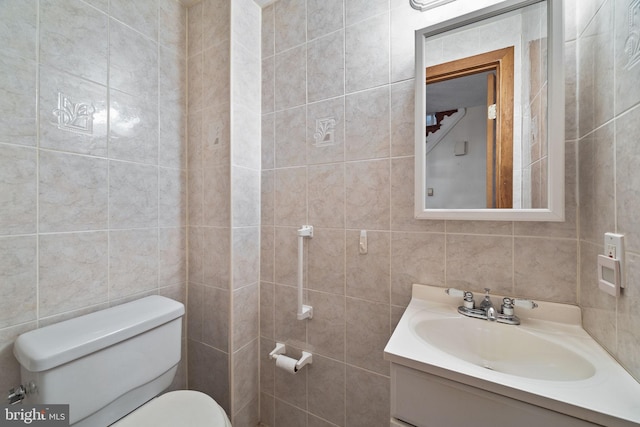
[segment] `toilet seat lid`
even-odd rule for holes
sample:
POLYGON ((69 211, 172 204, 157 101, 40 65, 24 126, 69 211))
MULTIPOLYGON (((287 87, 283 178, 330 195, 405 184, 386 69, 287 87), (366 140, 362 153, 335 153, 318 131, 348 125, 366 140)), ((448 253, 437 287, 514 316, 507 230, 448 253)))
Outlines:
POLYGON ((112 427, 172 427, 179 426, 202 427, 232 427, 225 412, 212 398, 203 393, 190 390, 179 390, 166 393, 153 399, 112 425, 112 427))

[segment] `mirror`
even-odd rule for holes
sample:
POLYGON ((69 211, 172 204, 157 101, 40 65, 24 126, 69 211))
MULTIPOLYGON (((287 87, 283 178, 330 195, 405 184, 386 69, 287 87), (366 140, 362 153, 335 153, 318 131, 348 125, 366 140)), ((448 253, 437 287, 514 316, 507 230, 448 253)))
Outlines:
POLYGON ((562 0, 514 0, 504 2, 416 31, 415 218, 435 219, 553 221, 564 221, 564 92, 562 0))

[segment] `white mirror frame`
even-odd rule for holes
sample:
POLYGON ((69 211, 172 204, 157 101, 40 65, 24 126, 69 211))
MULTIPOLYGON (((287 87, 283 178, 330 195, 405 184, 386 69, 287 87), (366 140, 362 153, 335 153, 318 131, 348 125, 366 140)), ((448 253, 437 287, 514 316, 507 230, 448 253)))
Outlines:
POLYGON ((498 4, 415 31, 415 175, 415 217, 419 219, 472 220, 521 221, 564 221, 564 207, 565 169, 564 164, 565 138, 564 123, 565 119, 564 78, 564 29, 562 0, 547 0, 548 23, 547 46, 548 86, 547 121, 548 167, 547 187, 548 205, 547 209, 426 209, 426 171, 424 133, 426 124, 425 41, 428 37, 528 6, 542 0, 508 0, 498 4))

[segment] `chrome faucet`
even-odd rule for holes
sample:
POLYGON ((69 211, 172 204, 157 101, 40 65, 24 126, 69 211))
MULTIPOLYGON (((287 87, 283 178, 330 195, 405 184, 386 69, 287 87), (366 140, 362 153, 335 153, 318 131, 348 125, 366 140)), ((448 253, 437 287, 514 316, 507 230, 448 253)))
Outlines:
POLYGON ((492 321, 497 321, 496 315, 496 311, 492 301, 489 294, 490 288, 484 288, 485 294, 483 301, 480 304, 479 309, 484 310, 487 320, 492 321))
POLYGON ((445 291, 448 295, 455 297, 463 297, 463 305, 458 307, 458 312, 466 316, 485 320, 514 325, 520 324, 520 320, 514 313, 514 306, 530 309, 538 307, 538 304, 530 300, 505 297, 499 311, 495 308, 493 303, 489 294, 490 288, 484 288, 485 295, 478 308, 475 308, 475 301, 471 292, 467 291, 462 291, 452 288, 450 288, 445 291))

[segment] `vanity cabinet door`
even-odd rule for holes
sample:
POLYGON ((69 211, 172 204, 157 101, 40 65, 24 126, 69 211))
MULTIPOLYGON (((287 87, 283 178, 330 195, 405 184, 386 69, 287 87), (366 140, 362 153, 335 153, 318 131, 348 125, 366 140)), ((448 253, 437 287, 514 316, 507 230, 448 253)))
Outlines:
POLYGON ((516 425, 520 427, 560 426, 565 427, 594 427, 596 424, 493 393, 403 366, 391 363, 391 417, 417 427, 467 426, 480 427, 494 427, 498 425, 516 425))

